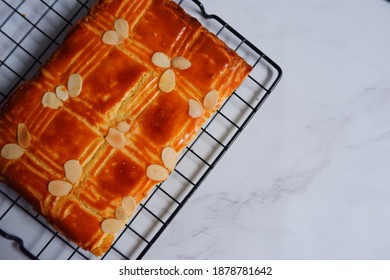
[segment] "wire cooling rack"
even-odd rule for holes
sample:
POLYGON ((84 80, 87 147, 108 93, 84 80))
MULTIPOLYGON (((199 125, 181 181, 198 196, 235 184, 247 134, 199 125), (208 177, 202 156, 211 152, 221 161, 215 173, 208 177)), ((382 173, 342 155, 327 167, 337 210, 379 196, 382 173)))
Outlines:
MULTIPOLYGON (((282 74, 281 68, 262 52, 218 16, 208 14, 199 0, 182 0, 177 2, 189 13, 196 18, 209 30, 220 38, 254 67, 250 75, 202 129, 198 136, 183 152, 176 168, 168 180, 152 189, 148 198, 141 203, 132 219, 127 223, 125 229, 118 236, 112 247, 101 259, 142 259, 147 252, 201 184, 242 131, 270 94, 281 78, 282 74)), ((94 0, 69 0, 65 1, 53 0, 0 0, 0 106, 22 81, 31 78, 62 41, 70 27, 87 12, 94 0)), ((0 184, 0 234, 5 238, 14 240, 24 254, 31 259, 97 259, 93 255, 75 246, 50 226, 43 217, 36 213, 27 202, 4 184, 0 184)))

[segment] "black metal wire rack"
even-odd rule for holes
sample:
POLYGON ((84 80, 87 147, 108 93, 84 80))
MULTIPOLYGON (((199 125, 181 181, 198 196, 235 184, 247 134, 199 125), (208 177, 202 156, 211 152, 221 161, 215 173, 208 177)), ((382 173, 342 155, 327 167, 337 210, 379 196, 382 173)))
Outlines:
MULTIPOLYGON (((199 0, 182 0, 177 1, 188 13, 197 18, 203 25, 220 38, 230 47, 235 50, 254 67, 250 75, 203 128, 197 137, 183 152, 176 168, 167 181, 155 187, 146 200, 141 203, 132 219, 127 223, 125 228, 117 237, 112 247, 101 259, 142 259, 147 252, 194 193, 240 134, 271 93, 281 78, 282 72, 280 67, 249 41, 218 16, 208 14, 199 0)), ((14 0, 0 0, 0 106, 21 82, 32 77, 61 42, 72 24, 87 13, 94 0, 30 0, 26 1, 14 0)), ((0 184, 0 235, 16 242, 23 253, 31 259, 96 259, 96 257, 76 246, 63 237, 55 230, 18 195, 5 185, 0 184)))

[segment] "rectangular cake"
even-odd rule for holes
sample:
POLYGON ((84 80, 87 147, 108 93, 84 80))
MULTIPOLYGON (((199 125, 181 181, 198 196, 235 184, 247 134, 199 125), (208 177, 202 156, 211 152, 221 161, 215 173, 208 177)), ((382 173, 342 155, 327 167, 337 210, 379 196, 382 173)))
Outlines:
POLYGON ((78 246, 99 256, 109 249, 117 233, 121 231, 137 206, 155 185, 165 180, 174 169, 178 155, 194 137, 202 126, 242 82, 252 69, 246 62, 174 2, 169 0, 101 0, 96 2, 87 15, 75 25, 52 56, 41 68, 34 78, 21 84, 0 109, 0 180, 23 196, 53 227, 78 246))

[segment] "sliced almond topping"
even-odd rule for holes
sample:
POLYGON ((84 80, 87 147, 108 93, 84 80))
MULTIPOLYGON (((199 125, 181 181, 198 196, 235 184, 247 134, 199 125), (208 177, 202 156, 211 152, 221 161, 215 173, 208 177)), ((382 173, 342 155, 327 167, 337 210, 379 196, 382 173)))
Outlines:
POLYGON ((162 160, 165 166, 169 171, 173 171, 176 165, 177 161, 177 154, 175 150, 171 147, 167 147, 162 150, 162 155, 161 153, 162 160))
POLYGON ((171 64, 169 57, 164 53, 160 52, 155 52, 157 53, 154 53, 151 60, 153 64, 159 67, 164 68, 169 68, 171 64))
POLYGON ((70 96, 74 98, 80 95, 82 88, 83 81, 81 76, 78 74, 76 73, 69 76, 67 84, 67 88, 69 95, 70 96))
POLYGON ((116 219, 107 219, 102 222, 101 227, 102 231, 107 234, 114 234, 119 232, 123 227, 125 223, 116 219))
POLYGON ((57 86, 55 90, 56 95, 60 100, 64 101, 68 100, 69 96, 68 91, 65 86, 61 85, 62 86, 57 86))
POLYGON ((48 188, 49 193, 53 195, 58 197, 67 195, 71 190, 72 189, 72 185, 68 182, 59 180, 54 180, 49 183, 48 188))
POLYGON ((31 137, 29 133, 25 124, 19 122, 17 130, 17 135, 18 143, 22 148, 27 149, 30 145, 31 141, 31 137))
POLYGON ((191 118, 197 118, 201 116, 204 112, 204 110, 201 103, 196 100, 192 99, 189 99, 189 109, 188 113, 191 118))
POLYGON ((126 210, 121 206, 117 208, 115 212, 116 219, 120 221, 126 221, 130 216, 128 212, 126 212, 126 210))
POLYGON ((216 105, 218 101, 219 93, 218 91, 213 89, 206 95, 203 101, 203 105, 206 110, 213 110, 216 105))
POLYGON ((1 156, 6 159, 8 160, 12 160, 19 159, 25 152, 25 150, 23 148, 16 144, 7 144, 2 148, 1 152, 1 156))
POLYGON ((168 177, 169 173, 167 169, 161 166, 156 164, 153 164, 147 167, 147 169, 146 174, 148 178, 154 181, 163 181, 168 177))
POLYGON ((126 212, 127 213, 130 215, 135 211, 137 204, 134 198, 130 196, 126 196, 122 201, 122 206, 126 212))
POLYGON ((125 136, 124 138, 124 134, 118 130, 110 127, 109 132, 105 139, 111 146, 117 149, 123 149, 125 146, 127 142, 125 136))
POLYGON ((52 109, 57 109, 63 105, 62 101, 57 97, 55 93, 51 92, 46 92, 43 97, 42 99, 42 103, 44 107, 48 107, 52 109))
POLYGON ((115 30, 121 35, 123 39, 127 38, 129 33, 129 26, 128 21, 122 18, 118 18, 120 19, 115 20, 114 25, 115 30))
POLYGON ((108 45, 118 45, 122 43, 123 42, 123 38, 121 34, 114 30, 109 30, 104 33, 102 39, 103 43, 107 44, 108 45))
POLYGON ((125 121, 123 121, 117 124, 117 130, 123 133, 125 133, 129 131, 131 127, 130 124, 129 124, 125 121))
POLYGON ((192 64, 191 63, 189 60, 183 57, 179 56, 178 56, 174 58, 173 58, 172 62, 172 66, 177 69, 180 70, 185 70, 191 67, 192 64))
POLYGON ((64 164, 65 176, 71 184, 78 184, 82 176, 83 172, 82 166, 78 160, 69 160, 64 164))
POLYGON ((170 92, 175 88, 176 84, 176 80, 174 71, 171 69, 167 69, 161 76, 159 82, 159 89, 164 92, 170 92))

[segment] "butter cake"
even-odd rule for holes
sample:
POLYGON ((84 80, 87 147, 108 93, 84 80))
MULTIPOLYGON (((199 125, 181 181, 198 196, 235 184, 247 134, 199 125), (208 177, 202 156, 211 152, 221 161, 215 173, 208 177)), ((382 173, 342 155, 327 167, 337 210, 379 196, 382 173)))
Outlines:
POLYGON ((109 249, 117 233, 121 231, 137 206, 147 195, 153 186, 165 180, 174 169, 178 155, 194 137, 205 122, 223 103, 247 76, 252 67, 174 2, 169 0, 103 0, 97 1, 85 17, 75 24, 63 42, 34 78, 21 84, 0 109, 0 180, 19 193, 61 233, 80 247, 100 256, 109 249))

